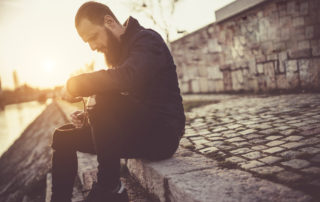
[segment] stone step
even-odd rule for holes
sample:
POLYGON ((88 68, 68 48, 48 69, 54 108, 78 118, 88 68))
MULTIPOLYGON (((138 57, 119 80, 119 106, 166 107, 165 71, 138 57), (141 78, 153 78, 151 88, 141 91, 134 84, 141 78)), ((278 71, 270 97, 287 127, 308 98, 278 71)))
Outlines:
POLYGON ((157 196, 161 202, 165 202, 169 201, 174 202, 210 202, 214 201, 218 202, 229 201, 276 201, 281 202, 298 201, 303 202, 311 201, 311 197, 299 191, 294 190, 285 186, 256 177, 251 174, 241 170, 231 169, 223 169, 219 167, 217 162, 201 155, 182 148, 179 148, 176 154, 171 158, 163 161, 153 162, 144 160, 134 159, 128 160, 126 164, 131 175, 135 177, 139 182, 148 192, 157 196))
MULTIPOLYGON (((91 189, 93 182, 97 182, 97 172, 98 172, 97 168, 98 164, 97 160, 97 156, 95 155, 79 152, 77 152, 78 162, 78 177, 79 177, 82 188, 82 191, 84 194, 85 197, 91 189)), ((122 159, 121 164, 124 165, 125 163, 124 159, 123 161, 122 159)))
MULTIPOLYGON (((92 183, 97 180, 96 179, 97 167, 97 163, 96 156, 89 154, 78 152, 77 151, 78 161, 78 175, 75 181, 75 186, 74 186, 72 202, 83 202, 85 197, 91 189, 92 183)), ((46 202, 50 202, 51 196, 52 181, 52 177, 51 173, 47 173, 46 188, 46 202)))
MULTIPOLYGON (((124 162, 129 171, 148 192, 156 196, 162 202, 172 201, 173 202, 177 201, 192 202, 196 201, 207 202, 215 201, 219 202, 226 201, 277 201, 281 202, 288 201, 310 202, 311 197, 299 191, 294 190, 286 186, 256 177, 249 173, 241 170, 233 169, 228 169, 219 167, 218 162, 199 154, 180 147, 175 155, 169 159, 161 161, 153 162, 137 159, 131 159, 124 162)), ((78 174, 83 188, 84 193, 90 190, 92 183, 95 179, 97 170, 96 169, 97 163, 95 157, 88 154, 78 153, 79 170, 78 174)), ((72 110, 69 106, 61 104, 61 108, 67 116, 72 110)))
MULTIPOLYGON (((82 153, 78 153, 78 172, 82 188, 83 196, 84 194, 85 198, 91 189, 93 182, 97 182, 97 173, 98 171, 96 166, 97 162, 95 157, 87 154, 82 153)), ((158 202, 157 197, 153 196, 155 195, 150 195, 137 181, 137 180, 130 176, 125 167, 126 162, 123 158, 123 160, 121 160, 122 169, 123 169, 121 173, 121 180, 124 184, 127 190, 130 202, 158 202)))
MULTIPOLYGON (((73 188, 73 193, 72 202, 83 202, 84 200, 84 196, 82 191, 80 187, 79 186, 80 184, 78 178, 75 183, 74 190, 73 188)), ((45 202, 50 202, 51 197, 52 193, 51 191, 52 185, 52 177, 51 173, 49 173, 47 174, 46 185, 46 193, 45 202)))

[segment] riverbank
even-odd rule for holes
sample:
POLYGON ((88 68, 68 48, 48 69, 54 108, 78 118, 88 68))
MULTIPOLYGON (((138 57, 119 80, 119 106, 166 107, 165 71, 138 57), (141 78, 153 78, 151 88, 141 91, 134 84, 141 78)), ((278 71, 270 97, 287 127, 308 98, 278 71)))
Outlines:
POLYGON ((40 103, 36 101, 31 101, 33 102, 28 102, 16 104, 7 105, 5 110, 0 111, 0 157, 14 142, 23 132, 39 115, 51 101, 47 103, 40 103))
POLYGON ((0 159, 0 202, 16 202, 20 201, 27 202, 37 202, 44 201, 44 194, 46 175, 51 168, 51 155, 50 143, 52 138, 52 134, 55 128, 61 125, 66 121, 61 113, 57 113, 59 110, 55 102, 53 102, 46 107, 46 108, 27 128, 8 150, 4 153, 0 159))

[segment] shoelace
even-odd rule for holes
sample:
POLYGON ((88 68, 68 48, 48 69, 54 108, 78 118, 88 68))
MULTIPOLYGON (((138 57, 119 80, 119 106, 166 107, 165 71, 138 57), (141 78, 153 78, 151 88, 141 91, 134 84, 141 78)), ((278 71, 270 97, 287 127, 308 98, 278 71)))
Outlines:
POLYGON ((116 193, 121 194, 125 189, 125 187, 123 183, 121 182, 120 181, 120 186, 121 186, 118 192, 116 193))

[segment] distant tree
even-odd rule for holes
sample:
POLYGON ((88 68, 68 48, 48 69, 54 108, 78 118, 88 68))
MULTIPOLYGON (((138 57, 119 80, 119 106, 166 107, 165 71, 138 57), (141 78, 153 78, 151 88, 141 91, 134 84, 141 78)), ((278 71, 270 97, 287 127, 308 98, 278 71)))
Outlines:
POLYGON ((181 0, 133 0, 131 1, 126 1, 125 5, 129 6, 129 8, 132 12, 141 13, 142 13, 152 21, 154 25, 158 27, 165 35, 164 39, 168 45, 170 47, 171 35, 172 32, 176 32, 180 34, 186 32, 183 30, 178 30, 176 26, 172 24, 172 18, 176 10, 176 6, 178 2, 183 1, 181 0))

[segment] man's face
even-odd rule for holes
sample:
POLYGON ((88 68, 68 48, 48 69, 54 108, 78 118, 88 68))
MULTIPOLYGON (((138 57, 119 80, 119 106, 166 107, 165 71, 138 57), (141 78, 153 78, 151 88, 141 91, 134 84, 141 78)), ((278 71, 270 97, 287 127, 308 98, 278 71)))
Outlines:
POLYGON ((112 67, 116 65, 120 56, 120 43, 116 37, 114 35, 108 28, 103 25, 99 25, 91 23, 88 19, 84 18, 86 19, 82 19, 77 29, 78 32, 84 42, 88 43, 90 47, 93 51, 97 50, 99 52, 103 53, 105 56, 106 61, 107 65, 112 67))
POLYGON ((79 34, 83 40, 84 42, 88 43, 90 47, 93 51, 104 52, 106 52, 105 51, 107 47, 107 36, 105 32, 105 28, 102 24, 102 26, 91 23, 88 19, 82 19, 77 29, 79 34))

